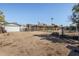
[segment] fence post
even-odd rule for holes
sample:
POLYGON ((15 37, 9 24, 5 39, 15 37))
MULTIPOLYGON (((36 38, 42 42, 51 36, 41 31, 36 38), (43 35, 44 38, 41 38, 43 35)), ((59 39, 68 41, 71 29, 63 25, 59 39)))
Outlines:
POLYGON ((59 35, 62 39, 63 38, 64 32, 64 28, 62 24, 59 31, 59 35))

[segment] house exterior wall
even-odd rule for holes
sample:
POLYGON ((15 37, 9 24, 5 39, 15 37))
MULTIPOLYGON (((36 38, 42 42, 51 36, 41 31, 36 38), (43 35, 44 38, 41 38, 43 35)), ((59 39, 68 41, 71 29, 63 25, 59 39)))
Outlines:
POLYGON ((8 32, 20 32, 20 27, 18 26, 13 27, 11 26, 5 26, 5 30, 8 32))

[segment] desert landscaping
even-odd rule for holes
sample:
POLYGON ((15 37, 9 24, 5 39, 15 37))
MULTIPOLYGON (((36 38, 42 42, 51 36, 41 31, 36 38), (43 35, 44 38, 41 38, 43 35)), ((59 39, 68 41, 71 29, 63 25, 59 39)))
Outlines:
POLYGON ((55 42, 52 43, 51 41, 47 40, 44 39, 44 40, 40 37, 35 36, 35 35, 46 34, 50 34, 46 32, 35 31, 33 32, 18 32, 8 33, 0 34, 0 55, 7 55, 11 56, 12 55, 17 56, 15 55, 21 56, 19 55, 25 56, 29 56, 27 55, 31 56, 35 56, 33 55, 38 56, 47 56, 45 55, 49 56, 54 55, 52 56, 62 55, 60 56, 64 55, 68 55, 70 51, 66 46, 69 44, 63 43, 53 43, 55 42))

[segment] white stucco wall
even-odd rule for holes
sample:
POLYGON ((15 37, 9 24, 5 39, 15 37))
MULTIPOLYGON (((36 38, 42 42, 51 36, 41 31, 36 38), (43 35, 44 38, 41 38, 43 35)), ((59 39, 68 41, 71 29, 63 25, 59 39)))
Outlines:
POLYGON ((20 27, 18 26, 5 26, 5 30, 8 32, 20 32, 20 27))

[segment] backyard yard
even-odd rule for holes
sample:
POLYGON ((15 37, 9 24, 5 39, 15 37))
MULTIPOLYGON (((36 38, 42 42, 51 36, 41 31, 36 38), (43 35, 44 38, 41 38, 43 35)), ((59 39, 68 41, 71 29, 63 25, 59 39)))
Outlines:
MULTIPOLYGON (((8 33, 0 34, 0 55, 4 55, 15 56, 17 55, 18 56, 22 55, 20 56, 66 56, 70 54, 71 50, 69 47, 71 46, 68 46, 72 44, 71 43, 63 42, 65 41, 61 42, 57 42, 59 41, 54 42, 52 38, 52 42, 49 38, 49 34, 51 34, 47 32, 35 31, 33 32, 16 32, 8 33)), ((74 45, 73 43, 72 45, 74 45)))

